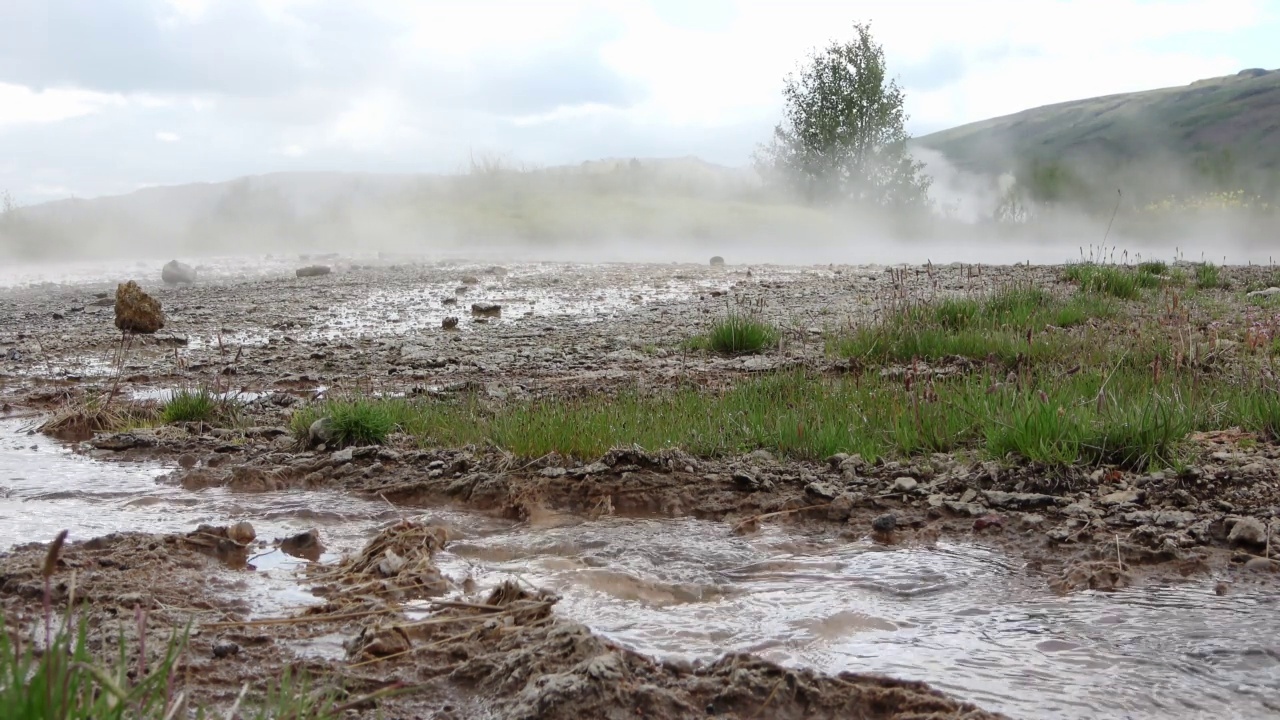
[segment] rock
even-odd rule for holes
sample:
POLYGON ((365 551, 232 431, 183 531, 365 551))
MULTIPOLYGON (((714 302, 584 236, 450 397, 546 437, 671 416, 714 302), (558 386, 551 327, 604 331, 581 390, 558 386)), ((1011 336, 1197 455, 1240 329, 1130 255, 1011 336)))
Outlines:
POLYGON ((723 257, 719 256, 713 256, 710 260, 710 267, 722 267, 725 265, 725 261, 723 257))
POLYGON ((876 517, 872 522, 872 530, 877 533, 884 534, 893 532, 897 527, 897 516, 891 513, 887 513, 876 517))
POLYGON ((816 481, 806 485, 805 490, 808 495, 825 500, 833 500, 838 496, 840 491, 833 484, 816 481))
POLYGON ((455 330, 458 326, 459 322, 459 318, 452 316, 443 318, 442 323, 442 329, 447 330, 455 330))
POLYGON ((252 525, 246 521, 240 521, 230 526, 227 530, 227 537, 240 545, 247 545, 253 542, 256 538, 256 532, 252 525))
POLYGON ((479 278, 469 275, 462 277, 461 282, 465 285, 478 285, 480 282, 479 278))
POLYGON ((122 451, 139 448, 153 447, 156 443, 153 437, 132 433, 117 433, 97 436, 90 441, 90 445, 96 449, 112 451, 122 451))
POLYGON ((1238 472, 1241 476, 1248 477, 1257 477, 1267 474, 1267 466, 1259 462, 1252 462, 1244 465, 1239 468, 1238 472))
POLYGON ((115 298, 115 325, 120 331, 137 334, 152 334, 164 327, 165 319, 161 304, 147 294, 133 281, 118 285, 115 298))
POLYGON ((309 446, 313 447, 319 445, 332 443, 336 436, 334 432, 332 419, 325 417, 317 420, 312 423, 308 430, 308 436, 309 446))
POLYGON ((442 304, 446 306, 452 306, 457 305, 457 297, 448 297, 443 300, 442 304))
POLYGON ((988 514, 978 518, 974 522, 972 527, 975 532, 980 532, 989 528, 1003 529, 1005 521, 1003 517, 998 515, 988 514))
POLYGON ((1141 496, 1139 491, 1130 489, 1110 493, 1102 497, 1099 501, 1103 506, 1116 506, 1137 503, 1141 496))
POLYGON ((336 465, 346 464, 352 462, 354 458, 354 449, 350 448, 340 450, 336 451, 331 454, 331 462, 336 465))
POLYGON ((918 486, 918 481, 911 477, 903 476, 895 479, 891 488, 891 492, 899 492, 906 493, 913 492, 918 486))
POLYGON ((863 460, 863 456, 854 454, 846 457, 840 461, 840 473, 851 476, 860 473, 867 468, 867 461, 863 460))
POLYGON ((1276 295, 1280 295, 1280 287, 1272 287, 1267 287, 1269 288, 1253 291, 1247 293, 1246 297, 1270 297, 1276 295))
POLYGON ((501 306, 497 304, 488 302, 478 302, 471 305, 471 312, 473 316, 484 317, 501 317, 501 306))
POLYGON ((559 478, 565 476, 567 472, 565 468, 561 467, 547 467, 540 470, 539 474, 544 477, 551 478, 559 478))
POLYGON ((1251 517, 1241 517, 1236 519, 1228 535, 1228 542, 1233 545, 1240 545, 1265 546, 1267 542, 1267 528, 1259 519, 1251 517))
POLYGON ((173 260, 162 267, 162 281, 167 284, 178 284, 182 283, 191 284, 195 282, 197 277, 197 272, 194 267, 187 265, 176 260, 173 260))
POLYGON ((750 492, 772 490, 774 486, 772 482, 766 478, 762 479, 750 473, 744 472, 737 472, 732 475, 732 480, 737 487, 743 490, 750 492))
POLYGON ((321 542, 318 530, 313 529, 288 537, 281 541, 280 546, 281 551, 289 555, 316 562, 319 560, 324 548, 321 542))
POLYGON ((1273 559, 1262 557, 1254 557, 1244 563, 1244 569, 1255 572, 1275 572, 1280 570, 1280 563, 1273 559))
POLYGON ((414 345, 404 345, 399 350, 399 356, 392 361, 393 364, 418 369, 436 369, 443 368, 449 365, 451 361, 448 357, 437 354, 433 349, 414 345))
POLYGON ((988 490, 983 492, 988 505, 992 507, 997 507, 1019 509, 1031 509, 1047 507, 1057 503, 1057 499, 1053 496, 1034 493, 1011 493, 993 490, 988 490))
POLYGON ((212 648, 213 657, 220 659, 236 655, 240 652, 240 646, 234 642, 226 641, 221 641, 214 644, 212 648))
POLYGON ((317 277, 327 275, 331 273, 331 268, 323 265, 313 265, 297 269, 295 273, 297 278, 302 278, 317 277))

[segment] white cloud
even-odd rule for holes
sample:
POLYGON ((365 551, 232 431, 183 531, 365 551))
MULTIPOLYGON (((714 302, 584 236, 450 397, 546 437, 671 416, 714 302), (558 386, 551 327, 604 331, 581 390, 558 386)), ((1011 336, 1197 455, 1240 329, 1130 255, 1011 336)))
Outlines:
MULTIPOLYGON (((1205 44, 1276 19, 1268 0, 916 0, 867 0, 856 4, 809 0, 731 0, 697 5, 667 0, 661 9, 633 0, 568 0, 537 5, 517 0, 346 3, 342 0, 168 0, 153 5, 99 0, 106 7, 76 29, 76 42, 93 49, 80 54, 35 31, 11 36, 38 40, 0 57, 0 153, 23 166, 0 172, 0 186, 32 195, 38 173, 45 189, 73 184, 85 193, 134 186, 140 179, 180 182, 304 167, 435 171, 455 169, 471 147, 488 148, 537 163, 572 163, 598 155, 699 154, 720 162, 743 164, 780 113, 782 80, 811 50, 851 35, 853 22, 868 21, 906 91, 912 130, 929 131, 1053 102, 1168 85, 1234 72, 1245 66, 1237 49, 1220 43, 1205 51, 1205 44), (128 38, 107 23, 119 15, 133 22, 128 38), (156 141, 171 145, 164 154, 145 152, 156 141)), ((45 7, 76 12, 75 0, 21 0, 39 16, 45 7)))
POLYGON ((40 92, 27 87, 0 82, 0 129, 9 126, 32 123, 51 123, 97 113, 109 106, 118 106, 124 103, 123 98, 115 95, 72 89, 51 89, 40 92))

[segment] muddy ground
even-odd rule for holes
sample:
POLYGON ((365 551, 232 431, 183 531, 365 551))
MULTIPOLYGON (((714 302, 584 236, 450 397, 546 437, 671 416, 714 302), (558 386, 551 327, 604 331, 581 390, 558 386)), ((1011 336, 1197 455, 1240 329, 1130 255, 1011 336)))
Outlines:
MULTIPOLYGON (((849 537, 901 545, 964 537, 1004 549, 1062 593, 1190 577, 1225 593, 1240 585, 1276 582, 1271 546, 1280 541, 1280 449, 1234 429, 1194 436, 1189 467, 1180 472, 1131 473, 1109 468, 1079 468, 1065 473, 950 454, 871 464, 856 456, 797 463, 761 451, 734 458, 696 458, 679 451, 616 450, 601 458, 517 458, 494 448, 420 448, 408 438, 336 451, 301 447, 288 430, 288 417, 300 404, 346 391, 442 396, 474 392, 488 402, 689 384, 720 388, 748 375, 796 365, 831 374, 850 370, 823 352, 823 333, 868 320, 901 298, 986 291, 1012 282, 1062 288, 1060 267, 764 267, 404 264, 332 261, 334 273, 318 277, 268 276, 164 287, 157 271, 137 279, 163 303, 169 321, 161 333, 130 341, 119 374, 111 367, 122 338, 112 325, 111 284, 27 287, 0 291, 0 400, 6 412, 48 416, 104 391, 144 401, 176 387, 211 386, 238 393, 248 402, 236 427, 187 424, 66 438, 95 458, 113 461, 163 458, 179 467, 163 480, 193 490, 217 485, 248 493, 290 488, 340 488, 411 508, 454 504, 522 520, 546 511, 632 516, 679 515, 728 520, 742 534, 771 522, 839 525, 849 537), (729 307, 750 307, 784 328, 782 346, 763 355, 731 358, 687 350, 684 340, 704 330, 729 307), (501 314, 470 312, 472 302, 498 302, 501 314), (441 329, 446 317, 459 318, 457 330, 441 329)), ((355 698, 398 681, 417 691, 375 703, 405 717, 989 717, 981 711, 933 693, 922 685, 862 676, 827 677, 736 655, 698 668, 664 665, 627 651, 554 614, 554 600, 529 587, 430 610, 431 623, 406 618, 400 590, 362 598, 334 589, 330 613, 370 612, 360 619, 235 626, 245 610, 235 605, 235 571, 205 543, 142 534, 108 537, 64 549, 59 587, 76 568, 78 593, 99 621, 144 607, 162 628, 194 616, 201 625, 189 658, 203 697, 227 703, 246 680, 257 681, 296 659, 286 648, 309 637, 337 632, 349 642, 345 662, 310 660, 311 669, 355 698)), ((18 550, 0 562, 0 594, 8 616, 36 618, 41 547, 18 550)), ((1204 320, 1206 333, 1258 323, 1255 308, 1204 320)), ((1272 277, 1268 268, 1227 268, 1237 286, 1272 277)))

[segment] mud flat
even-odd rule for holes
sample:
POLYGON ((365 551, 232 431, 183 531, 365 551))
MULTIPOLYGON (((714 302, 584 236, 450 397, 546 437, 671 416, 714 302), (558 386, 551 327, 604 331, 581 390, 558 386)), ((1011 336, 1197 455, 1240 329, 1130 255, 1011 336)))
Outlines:
MULTIPOLYGON (((637 547, 661 536, 627 534, 651 522, 686 522, 690 557, 733 539, 756 544, 779 528, 841 569, 840 553, 863 548, 915 559, 978 552, 1014 572, 997 581, 1059 597, 1191 592, 1196 606, 1244 602, 1274 605, 1280 542, 1280 403, 1273 367, 1280 350, 1280 303, 1264 291, 1280 282, 1273 268, 1182 264, 1038 266, 784 267, 565 264, 363 263, 336 258, 328 275, 298 278, 290 265, 252 278, 205 271, 191 286, 163 287, 158 268, 139 268, 137 280, 165 306, 165 330, 123 341, 110 322, 109 280, 13 287, 0 292, 0 396, 6 413, 60 441, 66 458, 146 471, 147 490, 129 483, 120 496, 200 511, 221 524, 171 528, 126 514, 138 531, 67 545, 58 571, 65 603, 70 571, 96 625, 143 607, 159 632, 197 619, 189 652, 197 696, 220 705, 304 655, 306 670, 337 688, 353 713, 382 710, 433 717, 990 717, 958 697, 1013 715, 1176 717, 1235 701, 1274 712, 1280 667, 1242 664, 1230 701, 1217 689, 1173 691, 1164 700, 1125 696, 1114 715, 1101 699, 1075 707, 1047 689, 1040 704, 1010 689, 946 676, 891 681, 857 666, 779 653, 776 639, 659 638, 636 630, 665 622, 647 610, 606 627, 574 594, 585 576, 616 600, 651 608, 685 605, 732 608, 733 579, 764 572, 782 595, 805 585, 806 561, 774 577, 776 556, 709 565, 687 576, 645 575, 577 540, 559 557, 576 565, 574 585, 557 588, 545 564, 539 582, 514 582, 511 551, 489 547, 475 517, 502 524, 509 544, 571 518, 575 527, 605 526, 637 547), (311 517, 273 514, 309 495, 350 510, 360 532, 325 526, 316 535, 336 545, 282 582, 254 585, 290 532, 305 533, 311 517), (239 543, 223 534, 243 518, 277 539, 239 543), (283 592, 312 596, 302 611, 246 600, 283 592), (423 519, 440 512, 467 515, 454 523, 423 519), (475 302, 501 306, 501 312, 468 314, 475 302), (681 642, 700 649, 680 658, 681 642)), ((8 554, 0 571, 0 599, 29 632, 40 622, 42 546, 8 554)), ((907 626, 858 613, 795 618, 811 637, 848 622, 887 632, 907 626)), ((1265 657, 1274 647, 1205 648, 1205 657, 1265 657)), ((9 481, 23 501, 38 499, 30 482, 9 481)), ((1119 674, 1134 686, 1166 679, 1119 674)), ((1243 611, 1241 643, 1254 635, 1243 611)), ((1169 665, 1194 661, 1170 649, 1169 665)))

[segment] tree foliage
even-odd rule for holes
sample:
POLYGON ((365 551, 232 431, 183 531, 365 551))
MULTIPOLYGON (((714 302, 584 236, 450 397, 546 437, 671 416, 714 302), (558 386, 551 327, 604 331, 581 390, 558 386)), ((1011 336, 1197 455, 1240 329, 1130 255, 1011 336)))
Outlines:
POLYGON ((896 81, 887 78, 883 49, 873 41, 869 25, 855 24, 856 38, 849 42, 832 42, 826 49, 811 56, 798 72, 788 77, 784 85, 785 119, 776 126, 771 141, 760 148, 756 156, 757 167, 766 181, 798 193, 805 201, 815 204, 850 204, 892 208, 927 206, 930 179, 922 173, 923 164, 914 160, 906 146, 909 136, 905 130, 904 95, 896 81))

